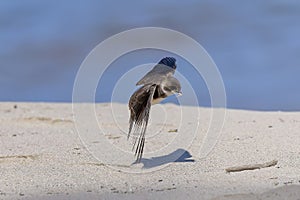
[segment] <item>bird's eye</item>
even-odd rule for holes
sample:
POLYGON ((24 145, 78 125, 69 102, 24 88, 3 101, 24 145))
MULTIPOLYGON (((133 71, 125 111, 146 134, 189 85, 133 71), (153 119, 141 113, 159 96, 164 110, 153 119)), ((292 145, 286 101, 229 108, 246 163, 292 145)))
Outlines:
POLYGON ((177 87, 173 86, 172 86, 168 89, 172 91, 177 91, 177 87))
POLYGON ((171 92, 171 89, 168 87, 167 87, 162 88, 166 91, 171 92))

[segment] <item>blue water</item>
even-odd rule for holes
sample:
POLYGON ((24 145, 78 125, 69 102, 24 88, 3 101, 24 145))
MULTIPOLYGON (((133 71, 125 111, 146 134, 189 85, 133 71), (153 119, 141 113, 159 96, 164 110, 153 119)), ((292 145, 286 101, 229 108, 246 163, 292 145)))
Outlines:
MULTIPOLYGON (((226 90, 228 107, 240 109, 267 110, 300 110, 300 1, 294 0, 253 1, 243 2, 238 0, 222 1, 213 0, 176 2, 171 0, 139 2, 111 1, 44 1, 27 0, 21 1, 1 0, 0 8, 0 101, 32 101, 55 102, 71 102, 73 85, 77 70, 88 53, 100 42, 114 34, 132 28, 147 26, 155 26, 168 28, 180 31, 196 39, 209 53, 217 65, 222 75, 226 90)), ((111 94, 115 83, 121 75, 132 67, 144 63, 155 62, 165 56, 166 52, 152 51, 143 51, 126 55, 115 62, 101 80, 96 94, 96 102, 106 102, 111 100, 111 94)), ((185 68, 186 64, 184 60, 178 57, 179 64, 178 70, 190 80, 197 94, 201 106, 210 106, 210 98, 204 82, 199 76, 193 76, 194 72, 185 68)), ((124 98, 113 99, 114 101, 126 103, 128 99, 124 98)), ((177 100, 171 97, 167 102, 177 100)), ((136 89, 133 84, 132 90, 136 89)))

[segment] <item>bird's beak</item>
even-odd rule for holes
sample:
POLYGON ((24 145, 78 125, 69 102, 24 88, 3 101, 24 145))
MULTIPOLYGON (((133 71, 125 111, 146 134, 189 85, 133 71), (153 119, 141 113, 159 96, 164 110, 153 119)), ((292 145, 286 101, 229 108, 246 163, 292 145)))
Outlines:
POLYGON ((182 92, 181 91, 177 93, 177 97, 182 96, 182 92))

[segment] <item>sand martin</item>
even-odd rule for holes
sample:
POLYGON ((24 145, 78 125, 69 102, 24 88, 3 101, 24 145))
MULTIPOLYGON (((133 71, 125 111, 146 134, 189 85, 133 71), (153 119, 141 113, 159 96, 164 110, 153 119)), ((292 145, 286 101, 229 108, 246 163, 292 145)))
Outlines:
POLYGON ((134 141, 133 150, 136 146, 135 152, 136 162, 140 162, 143 152, 145 140, 145 135, 148 122, 151 105, 158 103, 170 95, 177 94, 181 95, 181 86, 179 81, 173 76, 175 72, 176 68, 176 59, 172 57, 165 57, 150 71, 139 81, 137 82, 136 86, 143 85, 134 92, 130 98, 129 103, 130 117, 129 122, 129 126, 128 139, 133 129, 134 133, 138 135, 134 136, 134 141))

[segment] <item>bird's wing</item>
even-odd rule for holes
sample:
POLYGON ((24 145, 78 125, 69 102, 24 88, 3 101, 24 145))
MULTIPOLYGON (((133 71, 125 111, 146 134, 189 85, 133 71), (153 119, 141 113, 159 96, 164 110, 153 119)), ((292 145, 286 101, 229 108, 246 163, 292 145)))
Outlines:
POLYGON ((159 64, 158 64, 150 71, 140 80, 136 83, 136 85, 149 84, 154 84, 158 85, 164 80, 168 77, 173 75, 175 73, 175 69, 172 68, 165 65, 159 64))
POLYGON ((131 97, 129 101, 130 116, 128 138, 130 137, 130 134, 134 126, 134 133, 140 134, 138 136, 134 137, 135 141, 133 147, 133 149, 136 145, 135 155, 137 156, 137 162, 139 162, 142 156, 145 140, 145 134, 149 118, 149 116, 151 105, 151 103, 156 87, 155 83, 151 85, 145 85, 138 89, 131 97))

